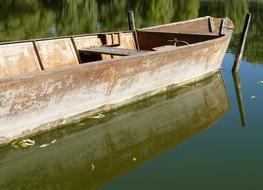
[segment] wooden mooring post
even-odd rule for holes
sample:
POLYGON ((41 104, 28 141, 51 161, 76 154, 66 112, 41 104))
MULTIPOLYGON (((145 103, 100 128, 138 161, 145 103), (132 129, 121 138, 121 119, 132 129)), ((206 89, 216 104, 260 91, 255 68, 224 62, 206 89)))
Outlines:
POLYGON ((244 25, 240 40, 239 45, 237 50, 235 59, 234 64, 232 70, 232 72, 237 72, 239 71, 240 63, 242 59, 245 46, 247 36, 250 24, 251 18, 251 13, 247 13, 246 16, 244 25))
POLYGON ((137 32, 135 24, 134 14, 133 11, 128 11, 128 15, 129 29, 133 31, 135 40, 136 48, 138 50, 140 50, 139 45, 137 32))

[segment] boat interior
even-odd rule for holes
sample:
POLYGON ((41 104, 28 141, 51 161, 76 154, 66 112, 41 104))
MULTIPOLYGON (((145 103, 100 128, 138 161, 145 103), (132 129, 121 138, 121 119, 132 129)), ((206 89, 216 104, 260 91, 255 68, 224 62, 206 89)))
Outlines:
POLYGON ((208 19, 199 21, 203 23, 190 22, 187 24, 181 24, 182 26, 176 24, 160 27, 124 32, 117 32, 65 37, 14 42, 9 42, 0 44, 0 78, 20 75, 24 74, 65 67, 97 61, 114 59, 118 57, 131 56, 144 53, 169 49, 205 41, 217 38, 221 36, 220 31, 220 24, 222 29, 223 22, 215 21, 216 24, 211 25, 211 21, 208 19), (192 28, 189 33, 189 27, 191 27, 191 23, 196 23, 192 28), (214 30, 210 29, 212 25, 217 25, 214 30))

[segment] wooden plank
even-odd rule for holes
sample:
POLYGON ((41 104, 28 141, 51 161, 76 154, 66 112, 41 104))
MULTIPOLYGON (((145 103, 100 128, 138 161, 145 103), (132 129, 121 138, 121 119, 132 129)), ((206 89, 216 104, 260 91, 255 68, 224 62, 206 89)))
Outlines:
POLYGON ((35 50, 32 42, 27 42, 23 43, 11 44, 0 45, 0 78, 9 76, 13 76, 23 74, 36 72, 41 70, 40 64, 35 50))
POLYGON ((82 53, 88 54, 90 53, 103 54, 112 55, 125 56, 129 56, 134 55, 140 53, 144 53, 147 51, 141 51, 129 49, 120 48, 106 47, 101 47, 99 48, 92 48, 80 49, 78 50, 82 53))
POLYGON ((194 36, 195 38, 210 37, 218 37, 220 36, 216 34, 198 33, 194 33, 178 32, 171 32, 157 31, 145 30, 141 29, 143 30, 138 30, 138 33, 142 33, 155 34, 165 35, 165 34, 169 35, 184 36, 194 36))
POLYGON ((226 35, 227 29, 226 31, 227 22, 227 18, 224 18, 221 23, 220 34, 221 35, 226 35))
POLYGON ((78 51, 73 37, 71 37, 71 41, 74 48, 75 53, 76 53, 78 59, 78 63, 81 64, 81 59, 78 51))
POLYGON ((136 48, 138 50, 140 50, 139 44, 137 31, 136 29, 134 15, 133 11, 128 11, 128 15, 129 29, 133 31, 135 40, 136 48))
POLYGON ((215 30, 215 25, 213 17, 209 17, 208 19, 209 29, 210 33, 213 33, 215 30))
POLYGON ((133 11, 128 11, 128 16, 129 30, 133 30, 134 32, 136 30, 135 23, 134 15, 133 11))
POLYGON ((75 51, 74 47, 72 43, 71 38, 65 38, 63 39, 48 40, 40 41, 35 41, 36 45, 44 70, 58 68, 70 66, 74 65, 79 64, 78 57, 75 51))
POLYGON ((87 36, 75 37, 73 38, 76 45, 76 48, 79 49, 84 48, 99 47, 103 45, 100 38, 96 35, 94 36, 87 36))

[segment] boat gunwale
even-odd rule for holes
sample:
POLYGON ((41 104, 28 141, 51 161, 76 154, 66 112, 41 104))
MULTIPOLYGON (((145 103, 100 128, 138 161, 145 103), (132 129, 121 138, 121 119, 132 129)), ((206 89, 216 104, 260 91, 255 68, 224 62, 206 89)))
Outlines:
POLYGON ((175 22, 171 23, 164 24, 160 25, 153 26, 142 28, 143 29, 148 29, 146 30, 158 28, 164 26, 171 26, 176 24, 177 25, 187 23, 194 22, 196 21, 208 19, 210 16, 204 16, 202 17, 196 18, 188 20, 175 22))
POLYGON ((66 67, 58 68, 47 70, 43 70, 32 73, 22 74, 24 75, 9 76, 1 78, 0 79, 0 85, 2 84, 1 83, 19 80, 24 80, 31 79, 37 77, 55 74, 56 73, 66 73, 72 71, 76 71, 76 70, 97 65, 104 65, 112 63, 117 61, 126 60, 137 58, 144 57, 147 55, 154 55, 159 56, 157 55, 162 55, 165 53, 172 53, 182 49, 190 48, 202 45, 210 44, 211 43, 223 41, 231 37, 231 35, 227 35, 223 36, 220 36, 217 38, 200 42, 184 46, 180 46, 175 48, 163 49, 156 51, 152 51, 140 54, 130 55, 132 56, 120 57, 109 60, 103 60, 79 64, 66 67))
POLYGON ((126 33, 132 33, 132 30, 126 30, 122 31, 118 31, 108 32, 92 33, 85 34, 69 35, 53 37, 40 38, 32 39, 20 40, 12 41, 0 42, 0 45, 2 45, 17 44, 22 43, 35 42, 42 41, 57 40, 70 38, 83 37, 90 36, 94 36, 104 34, 109 34, 126 33))

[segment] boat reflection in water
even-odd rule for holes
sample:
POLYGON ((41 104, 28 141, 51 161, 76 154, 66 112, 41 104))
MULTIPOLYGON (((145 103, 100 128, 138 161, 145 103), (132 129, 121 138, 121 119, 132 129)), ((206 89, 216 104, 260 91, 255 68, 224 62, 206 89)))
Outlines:
POLYGON ((84 189, 95 189, 100 187, 112 179, 123 174, 128 171, 137 167, 159 155, 163 152, 178 145, 199 134, 210 127, 228 111, 230 106, 227 94, 221 74, 217 73, 212 77, 204 81, 161 95, 150 98, 143 101, 107 114, 105 118, 99 119, 87 119, 71 126, 60 129, 34 138, 37 144, 29 148, 25 149, 4 148, 0 149, 0 189, 84 189), (50 142, 56 138, 56 142, 45 148, 40 148, 40 144, 50 142))

